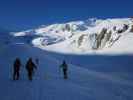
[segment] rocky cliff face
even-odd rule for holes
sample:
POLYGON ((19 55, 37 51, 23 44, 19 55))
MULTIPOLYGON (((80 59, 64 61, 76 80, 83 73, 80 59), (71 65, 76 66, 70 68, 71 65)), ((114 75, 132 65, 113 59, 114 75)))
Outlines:
POLYGON ((131 20, 132 19, 128 19, 124 20, 126 19, 120 21, 120 18, 118 21, 113 19, 111 20, 105 20, 91 29, 81 33, 81 34, 74 39, 75 42, 72 41, 72 44, 77 43, 76 47, 82 49, 87 49, 87 47, 89 51, 89 49, 96 50, 101 49, 106 47, 107 48, 111 47, 117 40, 118 42, 120 38, 125 35, 129 33, 129 32, 133 32, 133 24, 131 20))

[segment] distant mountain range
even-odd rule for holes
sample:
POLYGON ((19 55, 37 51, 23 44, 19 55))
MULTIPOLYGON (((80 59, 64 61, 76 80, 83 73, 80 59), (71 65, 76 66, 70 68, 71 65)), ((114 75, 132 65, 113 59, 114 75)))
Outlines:
POLYGON ((44 25, 37 28, 24 31, 20 32, 11 32, 10 34, 15 38, 16 42, 19 42, 31 44, 42 49, 59 52, 68 53, 104 53, 108 52, 111 53, 133 53, 133 46, 132 48, 133 40, 133 18, 122 18, 108 19, 104 19, 106 20, 93 18, 83 21, 77 21, 65 23, 49 25, 48 26, 44 25))

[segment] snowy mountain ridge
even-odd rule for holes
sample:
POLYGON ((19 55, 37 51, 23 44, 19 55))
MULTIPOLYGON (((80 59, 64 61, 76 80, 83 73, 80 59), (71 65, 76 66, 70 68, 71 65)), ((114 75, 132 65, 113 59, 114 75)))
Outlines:
POLYGON ((133 100, 133 66, 133 55, 133 28, 132 19, 119 19, 97 20, 92 19, 91 25, 87 20, 85 23, 80 23, 74 25, 80 29, 70 27, 71 29, 75 29, 75 31, 65 29, 65 33, 61 29, 67 24, 60 24, 58 27, 58 24, 49 26, 42 26, 38 28, 22 32, 16 33, 12 33, 13 37, 5 34, 0 36, 0 66, 1 64, 0 77, 1 84, 0 87, 0 100, 133 100), (33 79, 32 81, 28 81, 27 70, 25 67, 27 60, 32 57, 33 61, 37 66, 37 70, 34 71, 33 79), (13 71, 13 67, 14 61, 16 57, 20 58, 22 65, 20 68, 20 79, 15 81, 12 80, 13 71), (61 66, 63 60, 65 60, 68 66, 68 79, 63 80, 63 70, 60 69, 60 64, 61 66), (109 52, 109 53, 123 53, 120 55, 96 55, 100 53, 104 54, 109 52), (39 63, 36 63, 36 58, 39 58, 39 63), (80 30, 83 25, 85 28, 84 30, 80 30), (56 34, 56 30, 60 30, 60 32, 56 34), (64 53, 70 53, 68 54, 62 54, 64 53), (122 54, 127 52, 128 54, 122 54), (34 32, 36 31, 41 31, 40 32, 34 32), (130 56, 129 53, 132 53, 130 56), (48 52, 53 51, 55 52, 48 52))
MULTIPOLYGON (((115 51, 121 49, 122 49, 123 45, 128 47, 129 46, 128 41, 129 39, 132 44, 133 42, 132 34, 133 30, 133 19, 131 18, 122 18, 108 19, 102 20, 104 19, 100 19, 92 18, 94 19, 89 19, 85 21, 79 21, 71 22, 60 24, 55 24, 47 26, 42 26, 36 29, 33 29, 25 31, 14 33, 12 33, 13 36, 18 37, 29 37, 33 36, 35 37, 30 40, 31 41, 33 45, 43 49, 50 50, 58 52, 63 52, 63 51, 71 53, 76 52, 80 52, 80 53, 84 52, 88 52, 92 51, 95 52, 99 52, 99 50, 106 51, 107 48, 107 51, 115 51), (121 43, 125 40, 126 37, 127 39, 128 40, 124 41, 128 43, 126 44, 121 43), (118 49, 116 45, 120 45, 118 49), (120 39, 125 38, 122 40, 120 39), (131 37, 130 38, 130 39, 127 38, 131 37), (116 48, 113 47, 115 46, 116 48)), ((133 51, 133 48, 130 48, 131 49, 123 52, 133 51)))

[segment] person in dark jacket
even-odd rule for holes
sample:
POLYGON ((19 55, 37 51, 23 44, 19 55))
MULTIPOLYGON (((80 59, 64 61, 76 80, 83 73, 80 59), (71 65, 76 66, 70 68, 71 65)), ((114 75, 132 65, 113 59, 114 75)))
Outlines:
POLYGON ((13 80, 19 80, 20 74, 20 70, 21 62, 19 58, 16 58, 14 62, 13 69, 13 80))
POLYGON ((26 64, 26 69, 28 73, 28 79, 31 80, 32 80, 33 75, 34 71, 34 69, 37 69, 36 65, 33 63, 32 58, 29 58, 29 59, 26 64))
POLYGON ((64 79, 67 79, 68 77, 68 71, 67 73, 68 69, 68 65, 66 64, 65 59, 62 64, 61 63, 60 68, 62 68, 64 79))

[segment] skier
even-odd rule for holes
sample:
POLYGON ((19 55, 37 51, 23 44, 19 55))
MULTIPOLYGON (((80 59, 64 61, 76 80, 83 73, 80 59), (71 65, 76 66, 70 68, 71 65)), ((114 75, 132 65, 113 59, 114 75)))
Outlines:
POLYGON ((19 58, 16 58, 14 62, 13 69, 14 73, 13 71, 13 80, 19 80, 20 72, 20 70, 21 62, 19 58))
POLYGON ((32 80, 33 72, 34 74, 34 69, 37 69, 36 65, 33 63, 32 58, 29 58, 29 59, 26 64, 26 68, 28 73, 28 79, 31 80, 32 80))
POLYGON ((67 70, 68 70, 68 66, 65 61, 65 59, 61 65, 60 64, 60 69, 61 67, 63 72, 64 78, 65 79, 69 78, 68 77, 67 70))

